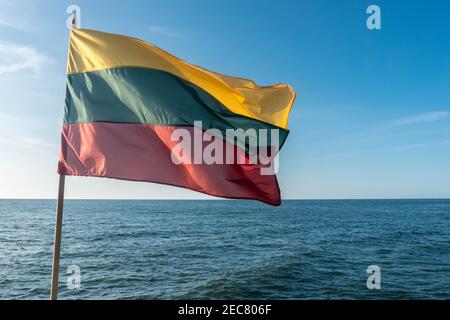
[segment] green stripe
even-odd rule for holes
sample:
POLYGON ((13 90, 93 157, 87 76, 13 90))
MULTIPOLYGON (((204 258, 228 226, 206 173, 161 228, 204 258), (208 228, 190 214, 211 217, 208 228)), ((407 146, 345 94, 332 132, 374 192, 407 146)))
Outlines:
MULTIPOLYGON (((68 75, 66 103, 65 123, 108 122, 146 124, 176 126, 192 126, 195 121, 203 121, 203 129, 215 128, 220 130, 225 137, 225 129, 279 129, 280 135, 280 145, 282 145, 288 135, 288 131, 264 122, 233 113, 207 92, 193 84, 166 72, 152 69, 135 67, 123 67, 84 73, 68 75)), ((238 145, 243 145, 238 140, 238 145)))

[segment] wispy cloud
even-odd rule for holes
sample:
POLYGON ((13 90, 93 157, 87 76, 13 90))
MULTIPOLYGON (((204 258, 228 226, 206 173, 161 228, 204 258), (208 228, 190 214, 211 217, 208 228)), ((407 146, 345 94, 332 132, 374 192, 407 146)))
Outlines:
POLYGON ((450 116, 450 112, 446 111, 433 111, 412 116, 398 119, 389 122, 384 125, 383 128, 392 128, 412 125, 424 123, 428 123, 432 122, 441 121, 446 119, 450 116))
POLYGON ((23 1, 10 1, 0 0, 0 27, 4 27, 9 28, 21 30, 30 30, 31 28, 29 22, 30 21, 29 12, 34 5, 33 3, 23 3, 23 1))
POLYGON ((12 29, 15 29, 23 31, 31 31, 32 28, 30 27, 29 23, 25 21, 20 19, 2 16, 0 16, 0 27, 4 27, 12 29))
POLYGON ((163 26, 151 26, 147 28, 151 33, 162 36, 176 38, 182 39, 183 38, 190 38, 193 36, 175 29, 163 26))
POLYGON ((446 140, 444 140, 432 142, 422 143, 416 144, 412 144, 397 146, 384 149, 386 150, 405 150, 421 148, 431 147, 435 146, 446 145, 450 144, 450 139, 446 140))
POLYGON ((16 149, 25 147, 37 149, 44 148, 54 148, 56 144, 51 143, 40 137, 35 134, 34 130, 31 131, 26 129, 31 127, 33 122, 29 119, 25 118, 25 120, 22 116, 0 111, 0 123, 6 124, 8 125, 0 127, 0 146, 6 146, 11 147, 16 149))
POLYGON ((355 151, 346 152, 329 154, 319 158, 321 159, 331 159, 345 157, 349 157, 356 156, 364 154, 368 154, 393 151, 411 150, 415 149, 435 147, 444 146, 450 145, 450 138, 445 140, 433 141, 423 143, 409 144, 400 145, 388 147, 383 147, 368 149, 363 149, 355 151))
POLYGON ((0 43, 0 74, 11 73, 27 70, 30 70, 35 76, 39 74, 39 72, 43 66, 52 63, 52 59, 43 54, 39 52, 34 48, 30 46, 23 46, 5 43, 0 43))
POLYGON ((9 20, 4 17, 0 17, 0 27, 6 27, 10 28, 21 29, 23 28, 22 25, 20 25, 9 20))
POLYGON ((4 136, 0 136, 0 145, 12 147, 17 148, 25 146, 28 147, 43 148, 52 148, 57 147, 53 144, 45 141, 40 138, 34 137, 18 137, 4 136))

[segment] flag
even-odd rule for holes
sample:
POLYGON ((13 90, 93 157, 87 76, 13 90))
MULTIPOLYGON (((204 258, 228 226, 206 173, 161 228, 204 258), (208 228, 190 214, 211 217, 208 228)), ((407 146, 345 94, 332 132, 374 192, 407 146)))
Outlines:
POLYGON ((73 176, 88 176, 152 182, 182 187, 218 197, 241 199, 256 199, 272 205, 280 205, 280 191, 275 174, 262 174, 262 169, 269 165, 260 159, 273 159, 285 141, 289 132, 287 128, 289 113, 295 99, 295 93, 289 85, 257 86, 253 81, 212 72, 186 62, 144 41, 126 36, 81 29, 71 29, 69 46, 65 108, 58 173, 73 176), (258 157, 261 150, 266 150, 266 156, 258 157))

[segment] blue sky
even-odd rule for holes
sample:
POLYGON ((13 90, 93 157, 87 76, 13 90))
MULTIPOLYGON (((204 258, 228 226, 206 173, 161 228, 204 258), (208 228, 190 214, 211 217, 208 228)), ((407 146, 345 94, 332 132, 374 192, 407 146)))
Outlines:
MULTIPOLYGON (((289 123, 291 133, 281 153, 279 180, 284 198, 450 198, 450 34, 450 3, 446 1, 366 1, 362 0, 280 1, 180 1, 46 1, 0 0, 0 183, 0 198, 55 198, 57 185, 56 164, 59 152, 59 133, 62 121, 65 89, 65 72, 68 38, 66 7, 74 3, 82 9, 82 27, 135 36, 150 42, 188 61, 222 73, 250 78, 262 85, 284 82, 292 85, 298 95, 289 123), (366 26, 366 8, 371 4, 379 4, 382 14, 382 30, 368 30, 366 26)), ((68 198, 207 198, 202 195, 182 189, 152 184, 89 178, 68 178, 66 190, 68 198)))

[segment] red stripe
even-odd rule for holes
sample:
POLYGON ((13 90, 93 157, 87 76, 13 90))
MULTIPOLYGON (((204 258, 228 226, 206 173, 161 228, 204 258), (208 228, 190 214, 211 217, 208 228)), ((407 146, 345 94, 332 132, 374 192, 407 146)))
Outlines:
MULTIPOLYGON (((58 167, 58 173, 68 175, 104 177, 128 180, 153 182, 186 188, 214 196, 239 199, 255 199, 274 205, 280 205, 280 193, 278 183, 275 175, 261 175, 260 166, 252 164, 185 164, 177 165, 172 162, 171 155, 171 149, 179 143, 171 140, 172 131, 181 127, 134 124, 102 123, 98 122, 64 125, 62 133, 62 144, 61 155, 58 167)), ((193 138, 194 127, 182 127, 190 131, 193 138)), ((237 152, 237 146, 234 151, 244 157, 248 157, 242 152, 237 152)), ((229 143, 223 140, 224 145, 229 143)))

